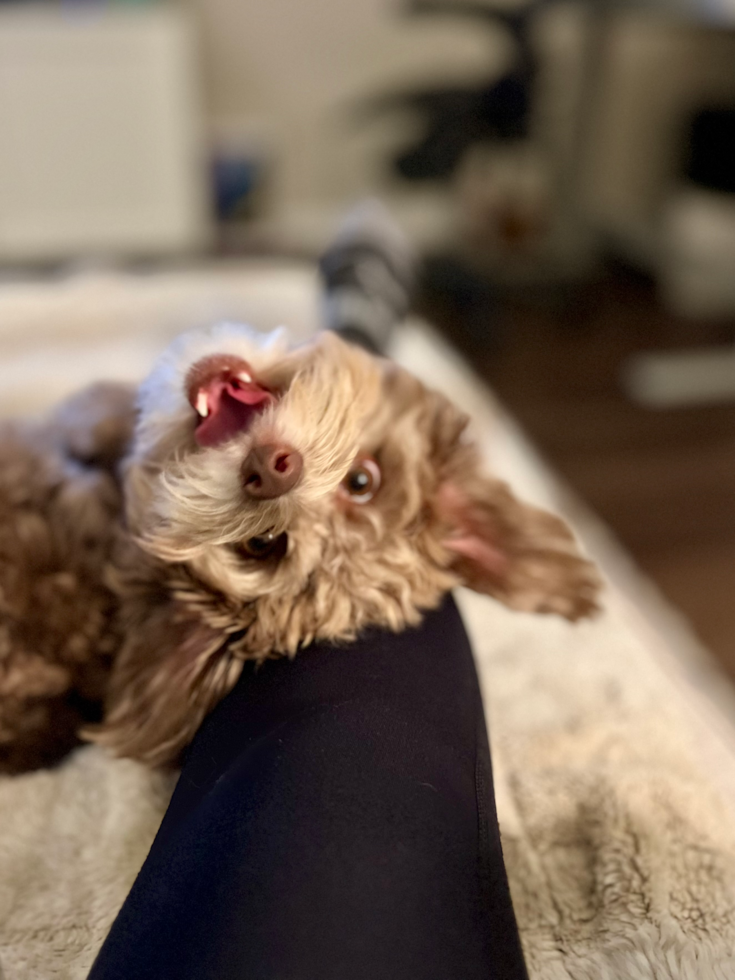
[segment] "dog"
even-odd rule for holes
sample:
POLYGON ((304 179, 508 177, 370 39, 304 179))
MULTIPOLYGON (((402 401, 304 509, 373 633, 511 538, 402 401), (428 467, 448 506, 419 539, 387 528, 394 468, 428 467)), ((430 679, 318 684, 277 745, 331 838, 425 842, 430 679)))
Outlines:
POLYGON ((175 765, 206 715, 234 685, 245 661, 297 655, 300 648, 319 640, 346 644, 368 625, 399 631, 419 622, 423 612, 437 606, 448 590, 461 583, 525 612, 555 613, 573 620, 595 612, 599 581, 595 567, 580 554, 569 528, 557 517, 517 500, 505 484, 483 473, 478 449, 467 434, 468 418, 443 396, 430 390, 408 372, 327 332, 300 346, 290 347, 282 331, 262 336, 244 327, 227 324, 183 336, 164 353, 139 391, 135 431, 121 469, 125 532, 115 537, 106 580, 117 601, 113 633, 121 639, 107 680, 104 721, 86 729, 85 736, 119 754, 155 766, 175 765))
POLYGON ((124 386, 100 384, 64 403, 50 418, 39 422, 5 422, 0 428, 0 772, 15 772, 53 764, 80 742, 79 731, 87 723, 99 720, 113 658, 120 645, 116 596, 105 583, 105 569, 112 557, 122 510, 122 490, 116 468, 131 438, 134 422, 134 391, 124 386))

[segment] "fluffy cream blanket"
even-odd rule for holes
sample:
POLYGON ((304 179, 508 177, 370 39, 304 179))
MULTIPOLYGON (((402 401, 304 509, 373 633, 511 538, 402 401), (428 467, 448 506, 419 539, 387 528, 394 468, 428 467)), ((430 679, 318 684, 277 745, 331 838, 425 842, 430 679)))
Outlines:
MULTIPOLYGON (((583 625, 513 613, 469 592, 459 596, 480 668, 493 747, 498 807, 514 901, 532 980, 727 980, 735 976, 735 746, 728 692, 678 622, 588 517, 572 507, 471 373, 424 328, 407 328, 397 340, 396 357, 462 402, 474 415, 493 467, 510 478, 520 494, 571 513, 586 543, 611 576, 604 615, 583 625)), ((150 845, 172 785, 133 763, 111 759, 96 747, 77 751, 58 770, 0 780, 0 961, 6 980, 82 980, 150 845)), ((162 334, 183 324, 170 310, 192 300, 192 278, 182 276, 180 290, 167 277, 163 298, 150 283, 114 278, 77 288, 73 307, 55 319, 54 344, 72 349, 90 300, 97 323, 108 324, 124 310, 138 310, 139 345, 127 335, 127 361, 110 361, 110 347, 122 343, 114 329, 84 339, 85 362, 68 384, 98 375, 141 371, 159 336, 145 327, 156 321, 162 334)), ((0 290, 0 341, 24 409, 29 407, 27 391, 46 392, 37 355, 23 349, 17 324, 20 295, 26 331, 35 314, 42 326, 63 307, 64 288, 0 290), (25 358, 34 367, 21 386, 18 365, 25 358)), ((252 280, 260 304, 269 316, 291 295, 305 332, 318 317, 312 278, 292 269, 273 276, 270 300, 263 292, 262 275, 252 280)), ((201 277, 201 295, 220 298, 218 313, 258 319, 247 303, 247 269, 227 294, 220 279, 201 277)), ((6 394, 5 411, 17 407, 6 394)))

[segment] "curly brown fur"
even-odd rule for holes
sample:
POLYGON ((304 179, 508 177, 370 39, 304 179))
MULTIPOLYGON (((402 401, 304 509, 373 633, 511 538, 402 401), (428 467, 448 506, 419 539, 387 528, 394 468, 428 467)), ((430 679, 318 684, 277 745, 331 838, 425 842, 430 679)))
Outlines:
POLYGON ((40 424, 7 423, 0 427, 0 771, 11 772, 54 763, 79 741, 78 728, 98 715, 118 637, 113 622, 116 599, 103 582, 103 569, 108 559, 121 509, 121 492, 111 467, 132 434, 134 392, 121 386, 106 385, 90 389, 61 406, 55 417, 40 424))
POLYGON ((125 638, 111 676, 105 721, 89 735, 119 753, 156 765, 174 763, 209 710, 234 685, 244 661, 293 654, 313 640, 347 641, 368 624, 399 630, 418 621, 453 585, 463 582, 521 610, 558 613, 572 619, 594 611, 598 580, 592 565, 578 554, 572 535, 560 519, 516 501, 506 486, 481 474, 478 451, 465 435, 467 418, 445 399, 399 368, 326 334, 292 351, 276 337, 260 339, 244 330, 227 327, 183 338, 165 354, 140 392, 140 416, 124 479, 129 536, 120 542, 115 557, 115 588, 121 604, 119 627, 125 638), (252 475, 253 451, 275 446, 295 482, 277 494, 256 495, 268 487, 252 475), (232 373, 240 363, 250 400, 257 408, 233 406, 241 386, 232 373), (371 500, 356 492, 378 469, 382 481, 371 500), (244 413, 242 421, 223 429, 228 411, 244 413), (224 389, 233 394, 224 411, 216 400, 224 389), (207 388, 217 357, 222 369, 207 388), (273 551, 258 550, 269 534, 273 551))

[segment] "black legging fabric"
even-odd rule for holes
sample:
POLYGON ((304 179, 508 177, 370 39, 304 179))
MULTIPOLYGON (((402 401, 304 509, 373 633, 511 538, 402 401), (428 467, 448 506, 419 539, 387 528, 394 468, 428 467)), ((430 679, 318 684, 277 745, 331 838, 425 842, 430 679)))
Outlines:
POLYGON ((246 668, 237 686, 209 717, 193 742, 170 805, 148 857, 90 973, 91 980, 431 980, 523 980, 527 978, 503 862, 494 801, 490 759, 478 683, 468 640, 454 602, 449 598, 418 627, 396 635, 373 629, 348 645, 316 644, 290 661, 281 659, 246 668))

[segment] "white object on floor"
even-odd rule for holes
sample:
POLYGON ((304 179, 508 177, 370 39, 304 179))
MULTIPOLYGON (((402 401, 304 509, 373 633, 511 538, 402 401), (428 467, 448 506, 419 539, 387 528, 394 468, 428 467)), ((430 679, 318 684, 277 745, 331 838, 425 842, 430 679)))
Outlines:
MULTIPOLYGON (((682 187, 672 195, 665 207, 660 230, 660 259, 657 272, 663 301, 677 314, 686 317, 712 317, 731 316, 735 308, 735 195, 703 190, 693 187, 682 187)), ((632 357, 622 371, 622 381, 633 400, 652 408, 671 408, 733 400, 735 396, 735 348, 723 345, 698 349, 643 352, 632 357)))
POLYGON ((661 260, 658 272, 663 300, 676 312, 684 316, 728 316, 735 312, 735 194, 712 191, 685 185, 671 195, 664 209, 661 226, 661 260))
POLYGON ((640 353, 632 357, 624 367, 622 375, 623 384, 633 400, 649 407, 663 409, 735 400, 735 347, 723 346, 697 349, 663 351, 640 353))

